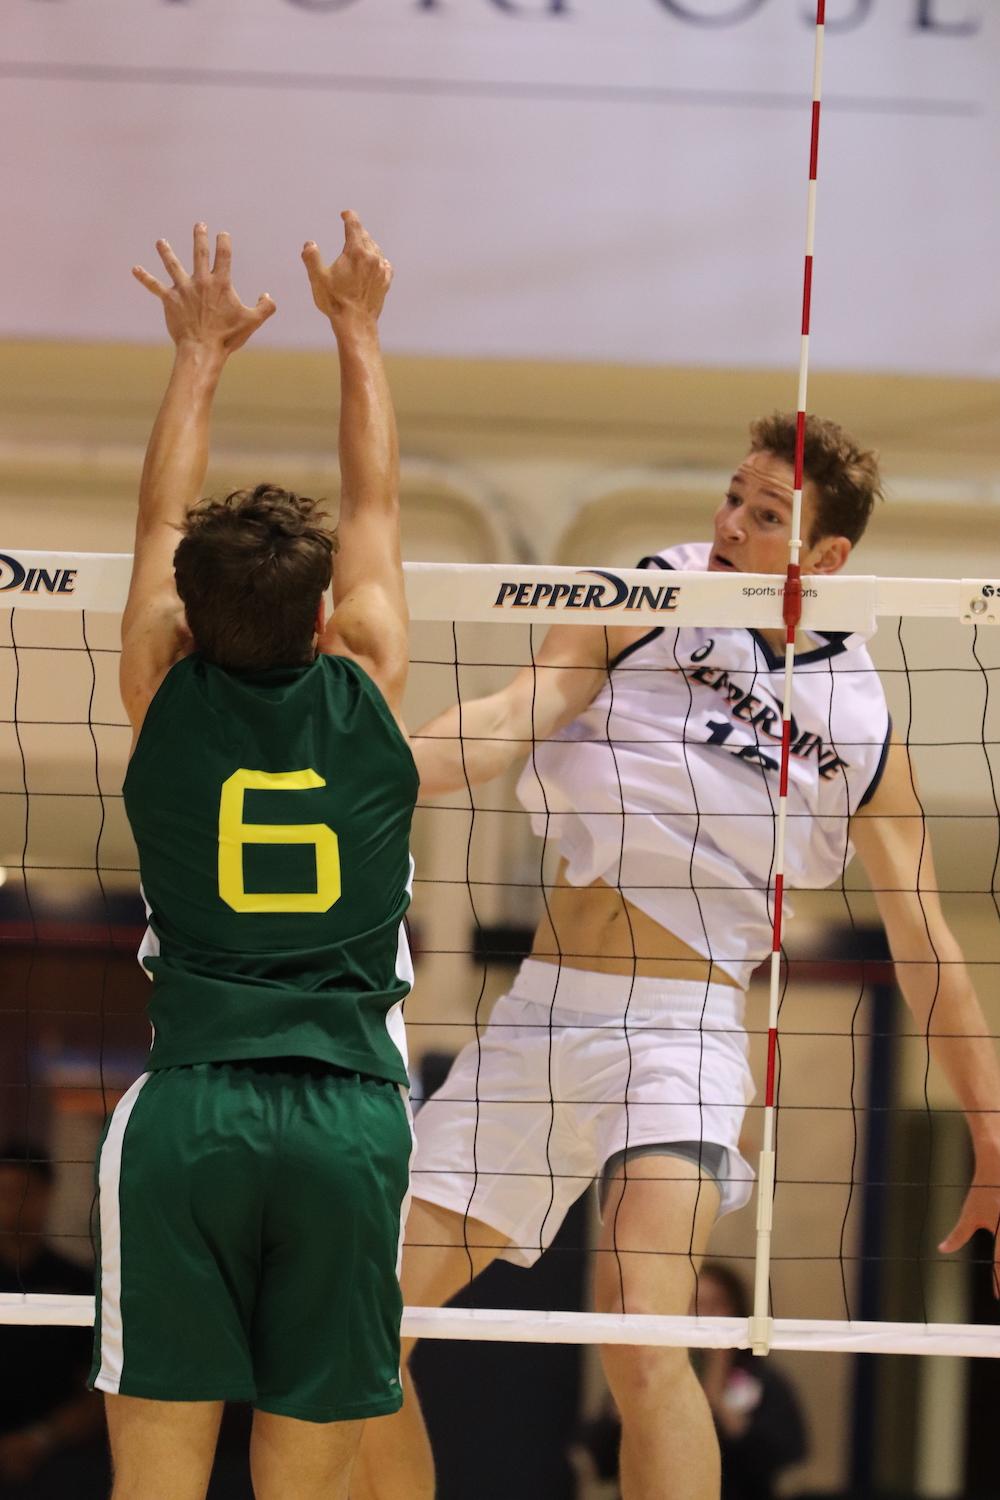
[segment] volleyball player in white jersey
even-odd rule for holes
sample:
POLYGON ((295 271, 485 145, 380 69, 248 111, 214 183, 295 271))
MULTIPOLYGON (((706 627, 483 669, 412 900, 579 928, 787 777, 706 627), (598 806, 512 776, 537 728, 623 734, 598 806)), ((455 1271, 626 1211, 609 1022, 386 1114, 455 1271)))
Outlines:
MULTIPOLYGON (((604 1202, 593 1299, 601 1312, 683 1314, 715 1218, 747 1202, 753 1176, 738 1147, 745 1108, 754 1093, 742 1024, 744 988, 772 944, 768 896, 780 745, 783 631, 561 627, 549 631, 537 661, 493 696, 448 710, 413 740, 425 796, 488 781, 531 750, 518 790, 539 831, 558 841, 562 862, 531 952, 481 1038, 460 1053, 444 1086, 421 1109, 402 1285, 408 1305, 442 1304, 497 1255, 528 1266, 550 1242, 572 1200, 596 1177, 604 1202)), ((856 850, 870 876, 906 1000, 967 1114, 977 1159, 961 1218, 941 1248, 958 1249, 979 1226, 997 1232, 1000 1206, 1000 1068, 959 948, 942 915, 908 754, 892 738, 883 690, 860 637, 804 635, 796 661, 786 866, 788 887, 826 887, 856 850)), ((624 1500, 711 1500, 719 1494, 718 1448, 708 1406, 683 1350, 608 1346, 601 1355, 623 1422, 621 1481, 624 1500)), ((793 484, 794 418, 774 416, 751 427, 751 447, 714 518, 713 542, 671 548, 646 561, 649 567, 783 574, 787 563, 793 484)), ((811 418, 806 434, 802 573, 837 573, 864 530, 881 485, 875 460, 834 424, 811 418)), ((432 1500, 432 1458, 411 1386, 401 1414, 370 1425, 353 1494, 361 1500, 432 1500)))

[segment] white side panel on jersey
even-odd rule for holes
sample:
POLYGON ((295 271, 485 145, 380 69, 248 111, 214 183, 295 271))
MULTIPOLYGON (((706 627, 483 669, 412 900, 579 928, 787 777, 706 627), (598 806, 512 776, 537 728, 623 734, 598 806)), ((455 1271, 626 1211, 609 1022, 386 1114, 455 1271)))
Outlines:
POLYGON ((158 957, 161 951, 159 939, 153 930, 151 924, 152 911, 143 888, 140 882, 139 892, 145 908, 147 922, 147 926, 137 952, 137 960, 143 968, 147 976, 151 981, 152 977, 145 961, 151 957, 158 957))
MULTIPOLYGON (((401 1056, 404 1066, 408 1066, 408 1053, 402 1002, 398 1002, 386 1012, 386 1028, 389 1036, 401 1056)), ((401 921, 398 931, 396 964, 395 969, 396 977, 412 988, 414 980, 414 971, 406 931, 405 921, 401 921)), ((411 899, 415 867, 412 853, 409 858, 409 871, 406 886, 407 892, 411 899)))

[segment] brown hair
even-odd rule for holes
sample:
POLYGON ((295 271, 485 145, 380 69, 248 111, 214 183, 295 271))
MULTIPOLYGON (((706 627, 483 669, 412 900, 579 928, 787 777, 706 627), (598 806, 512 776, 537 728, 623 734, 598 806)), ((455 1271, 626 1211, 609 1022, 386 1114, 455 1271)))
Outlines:
MULTIPOLYGON (((863 449, 836 423, 810 414, 805 421, 804 476, 814 484, 819 498, 809 545, 827 536, 844 536, 854 545, 863 535, 877 499, 884 498, 877 452, 863 449)), ((794 467, 797 419, 794 414, 776 412, 750 425, 751 451, 772 453, 794 467)))
POLYGON ((316 613, 322 596, 330 582, 336 542, 318 502, 267 483, 253 489, 236 491, 221 500, 204 500, 188 513, 174 558, 175 581, 197 649, 217 666, 234 671, 305 664, 312 660, 316 613))

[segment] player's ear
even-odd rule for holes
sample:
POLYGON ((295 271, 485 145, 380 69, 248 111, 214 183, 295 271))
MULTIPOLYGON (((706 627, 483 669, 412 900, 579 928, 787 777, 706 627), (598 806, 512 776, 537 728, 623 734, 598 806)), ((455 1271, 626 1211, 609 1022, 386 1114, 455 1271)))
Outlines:
POLYGON ((844 566, 852 550, 852 544, 847 538, 839 536, 821 538, 810 550, 810 556, 808 564, 808 571, 813 574, 833 574, 839 572, 844 566))
POLYGON ((324 632, 326 621, 326 604, 325 597, 321 596, 317 609, 315 624, 315 633, 318 638, 322 638, 324 632))

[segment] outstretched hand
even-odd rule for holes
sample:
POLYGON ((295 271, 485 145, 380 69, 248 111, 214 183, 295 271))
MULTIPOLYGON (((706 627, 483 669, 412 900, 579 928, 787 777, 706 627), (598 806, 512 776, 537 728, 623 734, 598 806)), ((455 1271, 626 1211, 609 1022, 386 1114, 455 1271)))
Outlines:
POLYGON ((1000 1157, 977 1164, 977 1168, 956 1225, 939 1247, 941 1252, 950 1253, 962 1248, 979 1229, 987 1230, 993 1240, 993 1294, 1000 1299, 1000 1157))
POLYGON ((347 210, 341 214, 345 227, 345 246, 338 259, 327 267, 316 242, 308 241, 301 255, 309 277, 315 306, 333 321, 350 313, 361 314, 376 320, 381 312, 393 275, 392 267, 353 211, 347 210))
POLYGON ((194 227, 193 271, 190 276, 165 239, 157 241, 156 248, 172 283, 167 287, 139 265, 132 268, 134 277, 163 303, 168 332, 176 345, 192 344, 211 348, 226 356, 241 347, 276 310, 274 301, 265 292, 253 308, 244 305, 233 288, 231 277, 232 250, 229 234, 221 233, 217 236, 215 259, 211 267, 207 225, 200 223, 194 227))

